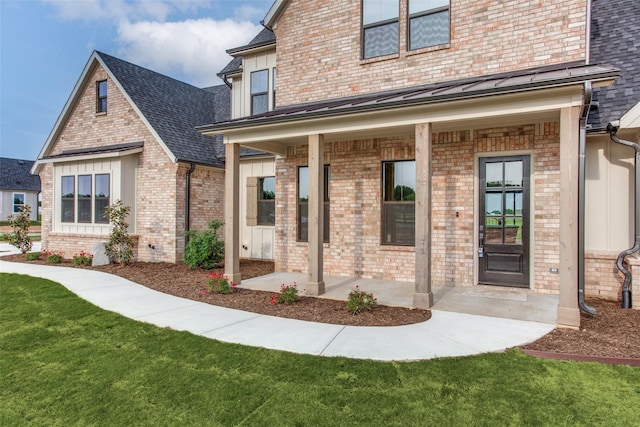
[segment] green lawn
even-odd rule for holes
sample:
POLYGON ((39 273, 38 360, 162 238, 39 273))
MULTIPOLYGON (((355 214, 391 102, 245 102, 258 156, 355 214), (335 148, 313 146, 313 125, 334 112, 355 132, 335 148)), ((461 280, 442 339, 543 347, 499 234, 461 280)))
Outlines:
POLYGON ((640 368, 533 359, 518 351, 462 358, 406 363, 387 363, 298 355, 222 343, 185 333, 139 323, 94 307, 53 282, 27 276, 0 274, 0 425, 111 425, 242 425, 265 426, 294 425, 347 425, 384 426, 553 425, 640 425, 640 368))

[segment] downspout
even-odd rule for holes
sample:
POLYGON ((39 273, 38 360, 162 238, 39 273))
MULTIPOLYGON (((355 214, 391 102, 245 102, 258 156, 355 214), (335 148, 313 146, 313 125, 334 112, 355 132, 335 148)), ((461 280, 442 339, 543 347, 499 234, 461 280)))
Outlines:
POLYGON ((635 152, 635 201, 634 214, 635 218, 634 231, 635 238, 634 245, 630 248, 621 252, 617 258, 616 265, 618 269, 625 277, 622 288, 622 308, 632 308, 632 302, 631 288, 632 278, 631 272, 625 266, 625 257, 639 251, 640 249, 640 144, 620 139, 616 134, 620 126, 619 121, 609 122, 607 128, 607 132, 609 132, 611 140, 616 143, 634 148, 635 152))
POLYGON ((585 298, 585 183, 586 143, 586 126, 592 98, 592 89, 591 82, 587 81, 584 85, 583 105, 579 121, 579 167, 578 171, 579 175, 578 196, 578 290, 578 302, 581 309, 585 312, 592 315, 596 313, 596 309, 587 304, 585 298))
POLYGON ((190 193, 191 181, 191 175, 195 169, 195 163, 191 162, 189 168, 186 173, 186 185, 185 208, 185 247, 189 240, 190 222, 190 207, 191 197, 190 193))
POLYGON ((232 88, 232 83, 229 82, 225 73, 222 77, 222 79, 226 86, 228 86, 231 90, 232 88))

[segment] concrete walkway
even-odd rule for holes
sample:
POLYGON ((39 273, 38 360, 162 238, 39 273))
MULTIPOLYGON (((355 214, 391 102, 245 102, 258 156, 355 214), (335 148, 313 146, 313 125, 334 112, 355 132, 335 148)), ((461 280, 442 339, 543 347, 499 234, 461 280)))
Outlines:
MULTIPOLYGON (((80 297, 102 308, 136 320, 185 331, 226 342, 321 356, 340 356, 352 358, 391 361, 423 360, 441 357, 463 356, 489 352, 496 352, 533 341, 552 330, 553 324, 434 310, 430 321, 412 325, 392 327, 359 327, 324 324, 274 317, 220 307, 161 293, 110 274, 83 269, 0 261, 0 272, 24 274, 48 279, 60 283, 80 297)), ((4 248, 0 243, 0 255, 4 248)))

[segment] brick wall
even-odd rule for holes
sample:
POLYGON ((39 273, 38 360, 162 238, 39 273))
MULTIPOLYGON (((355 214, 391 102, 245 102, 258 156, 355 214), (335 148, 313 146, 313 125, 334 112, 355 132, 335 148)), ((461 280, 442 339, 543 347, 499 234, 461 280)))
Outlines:
MULTIPOLYGON (((559 265, 559 127, 556 122, 512 127, 441 132, 433 135, 432 205, 432 279, 434 285, 474 286, 475 238, 474 226, 475 216, 475 166, 477 155, 491 153, 498 155, 521 153, 531 154, 533 204, 532 221, 534 244, 532 249, 533 289, 543 293, 558 293, 558 274, 551 273, 549 269, 559 265)), ((330 243, 325 244, 324 255, 325 274, 330 275, 375 278, 389 280, 413 281, 415 262, 414 247, 380 245, 381 221, 382 161, 414 159, 415 142, 412 136, 405 137, 357 140, 324 143, 324 162, 331 165, 331 204, 330 243)), ((297 166, 307 165, 307 146, 290 147, 287 157, 276 161, 277 178, 276 271, 307 272, 307 242, 297 242, 297 166)))
POLYGON ((279 106, 361 94, 365 93, 529 68, 584 59, 586 7, 586 0, 529 1, 463 0, 451 2, 451 40, 448 45, 408 52, 406 48, 406 0, 400 0, 400 54, 361 61, 361 2, 336 0, 292 0, 276 26, 277 46, 278 86, 287 90, 279 91, 277 102, 279 106))

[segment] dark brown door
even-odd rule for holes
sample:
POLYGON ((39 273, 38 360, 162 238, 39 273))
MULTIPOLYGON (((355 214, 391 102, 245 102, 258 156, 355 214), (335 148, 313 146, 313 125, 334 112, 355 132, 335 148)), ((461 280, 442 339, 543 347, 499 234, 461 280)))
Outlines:
POLYGON ((479 283, 504 286, 529 287, 529 194, 530 160, 529 156, 508 156, 510 157, 480 158, 480 200, 479 246, 478 252, 479 262, 479 283))

